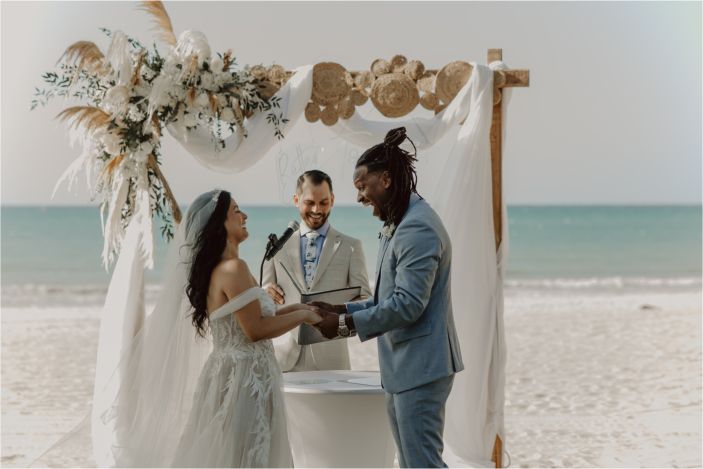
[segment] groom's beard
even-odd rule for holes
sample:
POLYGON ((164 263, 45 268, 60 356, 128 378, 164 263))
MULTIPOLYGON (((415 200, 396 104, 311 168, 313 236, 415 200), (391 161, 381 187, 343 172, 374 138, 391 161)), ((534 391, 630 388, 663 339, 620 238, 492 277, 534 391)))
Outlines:
POLYGON ((308 227, 312 229, 318 229, 324 225, 327 221, 331 213, 331 211, 326 214, 320 214, 321 216, 315 219, 311 218, 307 213, 303 218, 303 220, 308 227))
POLYGON ((389 212, 386 206, 379 206, 378 209, 379 215, 379 219, 384 222, 387 222, 389 217, 389 212))

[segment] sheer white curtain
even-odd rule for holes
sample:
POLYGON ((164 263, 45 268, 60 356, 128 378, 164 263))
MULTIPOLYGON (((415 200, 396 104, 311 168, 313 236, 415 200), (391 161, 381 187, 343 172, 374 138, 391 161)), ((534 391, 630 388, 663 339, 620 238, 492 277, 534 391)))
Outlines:
MULTIPOLYGON (((493 70, 506 68, 502 62, 495 62, 489 67, 473 64, 473 72, 469 81, 445 110, 435 117, 372 121, 355 114, 351 119, 339 122, 331 128, 340 136, 357 145, 368 147, 381 141, 389 129, 405 125, 409 135, 418 147, 418 158, 423 159, 423 149, 429 149, 463 121, 449 154, 434 193, 427 198, 440 215, 452 239, 453 251, 452 293, 454 314, 465 370, 456 375, 453 389, 447 404, 445 434, 445 459, 451 466, 492 466, 491 457, 496 434, 504 440, 504 376, 506 353, 503 324, 503 260, 507 251, 507 233, 503 232, 503 246, 496 254, 493 227, 490 133, 493 102, 493 70)), ((507 227, 503 206, 503 227, 507 227)))
MULTIPOLYGON (((504 438, 503 417, 504 395, 505 344, 503 326, 503 268, 507 247, 507 224, 503 207, 503 245, 497 254, 494 245, 489 132, 491 123, 494 69, 506 68, 502 62, 493 62, 490 67, 474 64, 471 78, 446 109, 434 117, 385 120, 366 119, 357 113, 349 120, 341 120, 330 128, 339 138, 365 148, 380 142, 389 129, 403 125, 419 149, 419 158, 444 137, 449 138, 460 125, 442 173, 442 182, 428 199, 441 216, 450 234, 453 244, 453 298, 455 319, 466 369, 457 375, 447 406, 445 436, 445 458, 452 466, 491 466, 491 455, 496 434, 504 438)), ((196 159, 209 168, 224 172, 240 172, 266 156, 277 142, 264 115, 257 115, 247 123, 247 139, 236 133, 229 137, 223 150, 215 146, 205 131, 190 131, 174 126, 169 127, 170 132, 196 159)), ((138 242, 124 242, 120 256, 131 268, 115 269, 104 311, 115 328, 138 323, 143 314, 140 300, 123 301, 143 288, 143 276, 132 274, 139 267, 138 242)), ((312 66, 300 67, 278 94, 281 99, 281 107, 289 121, 283 130, 290 129, 300 118, 309 99, 312 85, 312 66)), ((121 341, 113 342, 110 347, 103 347, 101 335, 100 349, 104 363, 117 363, 121 341)))

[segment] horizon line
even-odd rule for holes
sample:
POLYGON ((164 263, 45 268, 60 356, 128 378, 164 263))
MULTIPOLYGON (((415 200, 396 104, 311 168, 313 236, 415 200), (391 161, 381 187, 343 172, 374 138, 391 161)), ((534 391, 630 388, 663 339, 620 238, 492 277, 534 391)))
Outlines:
MULTIPOLYGON (((611 207, 703 207, 703 202, 638 202, 634 203, 616 202, 577 202, 573 203, 517 203, 507 204, 506 207, 611 207)), ((99 208, 99 204, 55 204, 13 203, 1 203, 0 208, 99 208)), ((294 207, 293 203, 285 204, 255 204, 244 204, 242 206, 268 208, 275 208, 294 207)), ((354 207, 365 208, 359 204, 335 204, 335 207, 354 207)), ((179 203, 179 207, 186 207, 189 205, 179 203)))

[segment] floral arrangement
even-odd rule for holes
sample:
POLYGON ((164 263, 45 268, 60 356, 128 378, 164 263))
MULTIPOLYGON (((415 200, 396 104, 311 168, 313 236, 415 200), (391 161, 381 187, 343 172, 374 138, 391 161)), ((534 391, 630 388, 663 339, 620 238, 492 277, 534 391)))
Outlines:
POLYGON ((154 45, 151 51, 119 31, 102 30, 111 40, 107 54, 103 54, 93 42, 79 41, 68 47, 55 70, 41 75, 46 87, 35 91, 32 109, 58 96, 76 98, 87 104, 64 109, 57 117, 69 124, 73 139, 82 141, 82 153, 69 167, 56 185, 68 180, 70 189, 78 172, 84 168, 92 198, 100 199, 105 241, 102 257, 107 268, 119 250, 129 224, 135 220, 142 229, 142 250, 149 268, 153 265, 152 218, 157 214, 163 222, 161 235, 171 240, 173 233, 173 222, 180 222, 180 211, 167 182, 160 170, 160 140, 165 126, 176 123, 190 129, 201 125, 210 129, 213 140, 224 148, 224 139, 236 129, 246 137, 245 119, 258 112, 267 112, 267 120, 278 138, 283 137, 279 126, 287 121, 280 111, 278 98, 274 94, 288 77, 282 67, 237 67, 231 51, 212 57, 206 37, 198 31, 184 31, 177 40, 162 2, 147 1, 140 6, 155 18, 161 40, 171 47, 162 56, 154 45))

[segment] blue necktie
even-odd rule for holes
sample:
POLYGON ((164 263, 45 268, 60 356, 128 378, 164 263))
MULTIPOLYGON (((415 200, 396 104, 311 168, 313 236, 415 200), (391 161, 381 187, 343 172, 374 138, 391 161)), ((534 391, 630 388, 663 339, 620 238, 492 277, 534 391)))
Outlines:
POLYGON ((308 288, 311 287, 315 274, 316 268, 317 252, 316 240, 320 234, 315 231, 311 231, 306 234, 307 239, 305 249, 304 271, 305 275, 305 281, 308 288))

